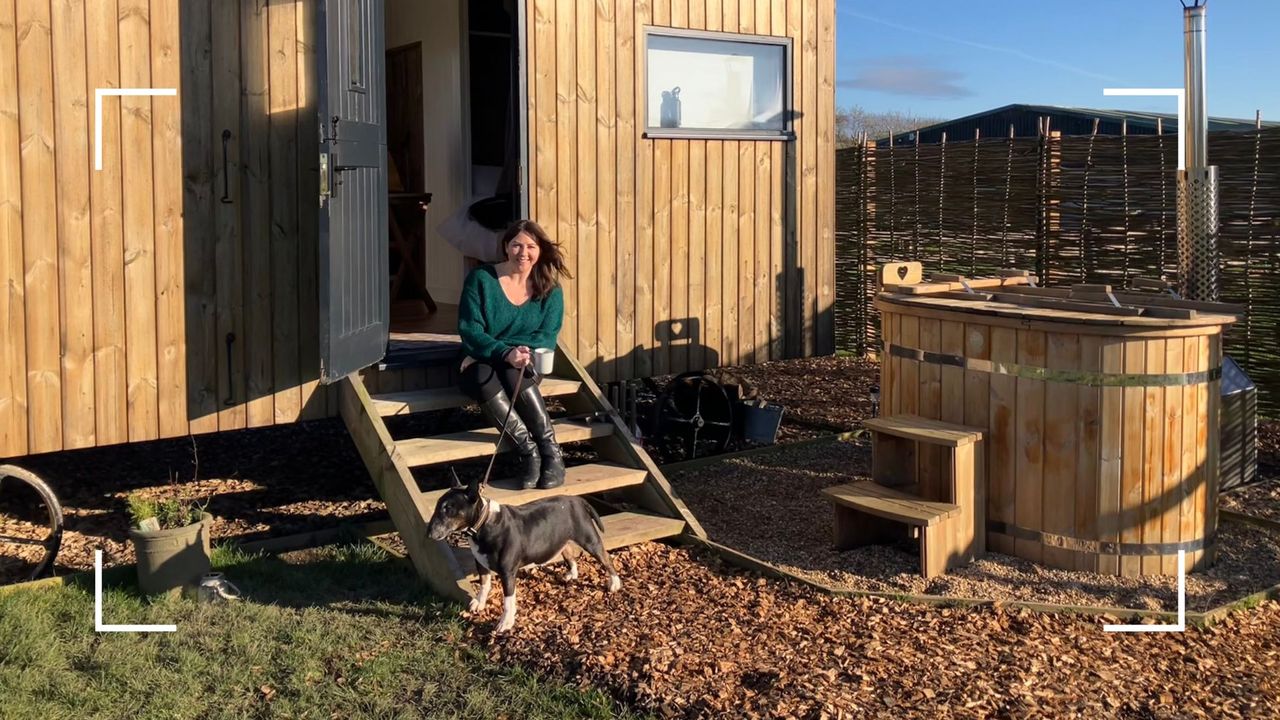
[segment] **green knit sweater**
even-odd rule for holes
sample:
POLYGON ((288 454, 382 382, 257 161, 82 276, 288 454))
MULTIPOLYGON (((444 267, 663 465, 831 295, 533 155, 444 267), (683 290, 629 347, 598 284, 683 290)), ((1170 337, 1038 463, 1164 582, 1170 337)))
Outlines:
POLYGON ((459 302, 458 314, 459 318, 458 327, 465 353, 476 360, 500 361, 511 348, 522 345, 534 348, 554 349, 563 318, 563 291, 557 286, 543 299, 533 298, 518 306, 512 304, 501 287, 494 266, 486 265, 475 269, 466 278, 459 302))

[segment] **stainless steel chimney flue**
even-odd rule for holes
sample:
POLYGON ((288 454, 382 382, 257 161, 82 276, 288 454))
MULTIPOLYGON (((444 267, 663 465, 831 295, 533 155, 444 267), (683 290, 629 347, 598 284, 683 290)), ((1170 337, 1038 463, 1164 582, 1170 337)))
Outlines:
POLYGON ((1187 135, 1183 140, 1185 151, 1185 160, 1188 168, 1198 168, 1207 166, 1207 154, 1205 144, 1208 126, 1206 107, 1205 58, 1206 53, 1205 36, 1206 5, 1184 7, 1184 79, 1186 130, 1187 135))
POLYGON ((1208 119, 1206 105, 1206 5, 1197 0, 1195 4, 1184 8, 1184 61, 1185 127, 1181 129, 1186 167, 1178 172, 1178 274, 1180 291, 1183 297, 1199 300, 1217 300, 1218 255, 1217 248, 1218 222, 1218 181, 1217 168, 1207 164, 1208 119))

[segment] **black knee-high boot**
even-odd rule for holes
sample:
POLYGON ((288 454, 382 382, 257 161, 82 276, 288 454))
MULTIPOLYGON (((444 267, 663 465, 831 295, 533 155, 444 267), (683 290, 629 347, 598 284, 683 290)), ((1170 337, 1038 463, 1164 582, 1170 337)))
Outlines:
POLYGON ((564 484, 565 470, 562 453, 555 436, 555 431, 539 387, 531 385, 522 389, 516 400, 516 409, 527 426, 540 455, 540 476, 535 487, 542 489, 556 488, 564 484))
POLYGON ((522 489, 531 489, 537 485, 540 477, 541 464, 539 456, 539 447, 531 436, 528 428, 517 412, 510 412, 511 404, 505 392, 496 392, 489 400, 480 404, 482 414, 493 426, 501 431, 505 418, 508 435, 512 444, 523 460, 523 468, 518 478, 522 489))

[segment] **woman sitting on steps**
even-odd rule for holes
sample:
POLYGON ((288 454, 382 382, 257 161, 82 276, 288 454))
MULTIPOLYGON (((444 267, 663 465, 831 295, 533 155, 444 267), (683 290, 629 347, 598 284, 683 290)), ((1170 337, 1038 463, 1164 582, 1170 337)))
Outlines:
POLYGON ((562 454, 538 384, 542 381, 532 366, 534 348, 554 349, 563 318, 563 295, 559 279, 570 276, 558 245, 533 220, 520 220, 503 233, 501 243, 508 260, 492 265, 484 265, 468 273, 458 306, 458 328, 465 354, 460 381, 461 390, 479 404, 485 418, 499 430, 507 417, 506 430, 525 463, 520 479, 523 489, 558 487, 564 483, 565 471, 562 454), (519 395, 512 398, 517 381, 523 372, 519 395), (516 412, 509 413, 513 401, 516 412))

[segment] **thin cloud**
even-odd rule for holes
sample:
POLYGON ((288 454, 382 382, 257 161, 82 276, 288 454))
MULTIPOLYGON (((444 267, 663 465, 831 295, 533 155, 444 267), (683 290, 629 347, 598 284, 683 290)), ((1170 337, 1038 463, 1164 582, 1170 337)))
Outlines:
POLYGON ((1044 65, 1088 77, 1109 82, 1115 82, 1119 79, 1109 75, 1097 73, 1078 67, 1050 59, 1034 56, 1019 50, 964 39, 904 25, 854 11, 843 6, 838 8, 841 14, 900 30, 944 41, 979 49, 1007 54, 1028 61, 1044 65))
POLYGON ((959 83, 963 77, 962 73, 931 66, 924 59, 908 56, 896 56, 861 62, 857 76, 850 80, 838 81, 838 86, 865 89, 898 95, 943 99, 953 99, 971 96, 973 92, 959 83))

